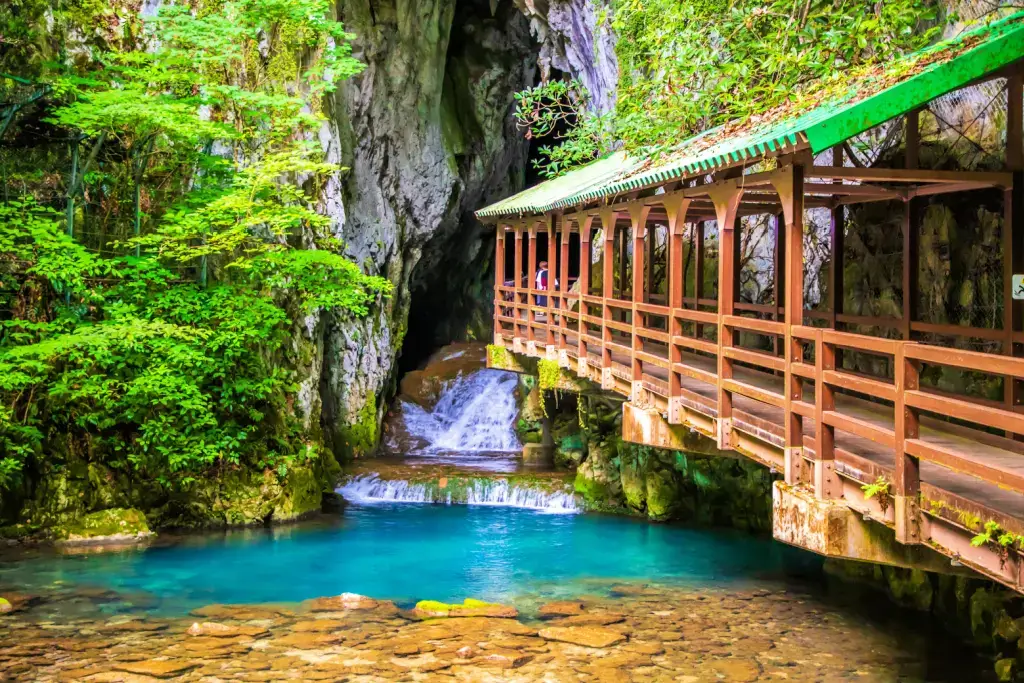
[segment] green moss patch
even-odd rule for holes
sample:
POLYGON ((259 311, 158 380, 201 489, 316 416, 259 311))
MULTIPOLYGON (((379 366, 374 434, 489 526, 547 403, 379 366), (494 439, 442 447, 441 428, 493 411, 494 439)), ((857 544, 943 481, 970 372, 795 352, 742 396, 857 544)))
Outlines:
POLYGON ((518 612, 515 607, 468 598, 461 604, 450 604, 437 601, 425 600, 418 602, 413 611, 417 616, 426 617, 490 617, 513 618, 518 617, 518 612))
POLYGON ((152 535, 145 516, 141 511, 134 509, 116 508, 92 513, 85 515, 73 522, 60 527, 55 527, 53 531, 56 538, 66 541, 86 541, 112 537, 124 538, 129 537, 144 538, 152 535))

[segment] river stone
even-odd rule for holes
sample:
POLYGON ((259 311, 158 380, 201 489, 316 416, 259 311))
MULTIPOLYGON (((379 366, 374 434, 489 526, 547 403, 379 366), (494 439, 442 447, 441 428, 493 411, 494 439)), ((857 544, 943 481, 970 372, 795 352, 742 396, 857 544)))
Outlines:
POLYGON ((462 604, 450 604, 427 600, 418 602, 412 612, 414 616, 424 618, 447 617, 482 617, 505 618, 517 618, 518 610, 514 607, 467 598, 462 604))
POLYGON ((122 662, 115 662, 113 666, 114 670, 157 678, 172 678, 183 674, 197 667, 199 662, 176 660, 160 660, 156 661, 122 662))
POLYGON ((476 661, 484 665, 497 666, 503 669, 507 669, 518 668, 531 660, 533 656, 512 650, 503 649, 499 650, 489 650, 483 653, 476 661))
POLYGON ((598 626, 570 626, 562 627, 555 626, 542 629, 538 632, 541 638, 594 648, 604 648, 626 640, 624 635, 616 631, 598 626))
POLYGON ((625 618, 624 615, 611 613, 592 613, 588 614, 581 614, 557 619, 549 622, 550 626, 605 626, 622 622, 625 618))
POLYGON ((277 617, 290 615, 288 611, 267 606, 232 605, 212 604, 190 611, 191 615, 205 618, 235 620, 243 621, 273 619, 277 617))
POLYGON ((267 629, 257 626, 228 625, 215 622, 205 622, 201 623, 195 622, 186 632, 192 636, 205 636, 215 638, 234 638, 239 636, 258 637, 268 634, 267 629))
POLYGON ((343 593, 339 596, 324 597, 313 599, 307 603, 310 610, 316 612, 359 610, 370 610, 384 607, 394 608, 394 604, 389 601, 381 601, 353 593, 343 593))
POLYGON ((533 636, 537 634, 536 630, 517 621, 511 619, 480 617, 468 617, 455 619, 431 620, 418 625, 406 627, 403 632, 408 631, 411 636, 425 640, 443 640, 468 635, 494 634, 503 633, 513 635, 533 636))
POLYGON ((727 658, 716 661, 712 664, 712 668, 716 675, 733 683, 751 683, 759 680, 761 673, 761 668, 756 660, 727 658))
POLYGON ((339 643, 345 637, 341 634, 323 633, 293 633, 275 639, 270 642, 275 646, 283 648, 308 649, 319 649, 332 646, 339 643))
POLYGON ((120 622, 109 622, 101 626, 99 630, 105 633, 128 632, 154 632, 168 629, 168 624, 164 623, 143 621, 134 619, 120 622))
POLYGON ((340 630, 349 624, 345 621, 332 619, 313 619, 296 622, 291 626, 291 630, 295 632, 330 632, 340 630))
POLYGON ((541 618, 574 616, 583 613, 583 603, 576 601, 555 601, 542 604, 538 610, 538 614, 541 618))

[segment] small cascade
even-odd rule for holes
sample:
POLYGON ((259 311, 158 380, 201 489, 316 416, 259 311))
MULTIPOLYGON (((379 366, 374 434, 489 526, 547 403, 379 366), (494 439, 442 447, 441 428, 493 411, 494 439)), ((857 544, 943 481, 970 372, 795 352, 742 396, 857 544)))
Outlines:
POLYGON ((448 478, 443 489, 438 481, 420 482, 381 479, 378 474, 368 474, 354 477, 336 491, 352 503, 377 503, 386 502, 409 503, 459 504, 521 508, 554 513, 572 513, 580 511, 575 496, 567 487, 560 490, 550 490, 515 484, 501 478, 492 479, 480 478, 448 478))
POLYGON ((482 369, 449 380, 432 411, 408 401, 402 401, 402 414, 406 431, 411 438, 423 444, 424 452, 513 452, 522 449, 513 427, 517 418, 517 407, 514 394, 518 381, 514 373, 482 369))

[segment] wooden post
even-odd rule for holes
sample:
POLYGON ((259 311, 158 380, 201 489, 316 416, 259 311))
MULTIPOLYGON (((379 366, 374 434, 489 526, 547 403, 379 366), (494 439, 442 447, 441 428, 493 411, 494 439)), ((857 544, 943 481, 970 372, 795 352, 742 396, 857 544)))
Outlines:
POLYGON ((646 302, 644 282, 645 264, 645 242, 648 238, 647 218, 652 208, 637 202, 629 204, 629 211, 633 244, 633 270, 632 297, 633 305, 631 313, 631 363, 632 397, 635 401, 642 390, 642 363, 636 359, 636 352, 643 352, 643 341, 637 330, 642 330, 646 322, 646 314, 638 310, 636 304, 646 302))
MULTIPOLYGON (((553 214, 549 214, 547 222, 547 251, 548 271, 547 284, 544 288, 546 309, 545 352, 549 357, 554 351, 556 341, 555 337, 554 294, 554 283, 556 278, 558 262, 558 255, 555 226, 557 217, 553 214)), ((548 357, 549 361, 553 359, 548 357)))
POLYGON ((903 544, 921 543, 920 514, 920 459, 906 454, 905 441, 919 437, 919 422, 917 411, 906 405, 903 398, 906 391, 919 390, 919 369, 916 362, 904 357, 904 344, 899 344, 895 359, 895 391, 897 399, 895 407, 895 479, 893 487, 896 539, 903 544))
POLYGON ((495 293, 493 329, 493 343, 497 346, 502 346, 504 342, 502 335, 502 322, 499 318, 502 314, 505 292, 499 289, 504 286, 505 238, 506 225, 499 223, 496 228, 495 263, 495 293))
POLYGON ((685 282, 682 273, 683 251, 683 233, 687 211, 691 200, 676 196, 664 203, 668 219, 669 235, 667 272, 669 273, 668 304, 670 312, 668 329, 669 337, 669 395, 668 418, 670 423, 679 424, 683 422, 681 375, 673 367, 682 361, 681 350, 674 342, 672 338, 683 335, 681 321, 677 316, 677 310, 683 308, 683 302, 685 282))
POLYGON ((618 298, 622 300, 626 300, 626 295, 628 264, 627 234, 624 230, 620 232, 616 226, 616 239, 619 245, 619 287, 618 298))
MULTIPOLYGON (((608 209, 602 211, 600 216, 602 224, 604 241, 603 246, 602 321, 613 320, 612 309, 607 303, 614 298, 614 245, 616 234, 617 213, 608 209)), ((602 327, 602 388, 611 389, 614 383, 611 373, 612 356, 607 344, 612 341, 611 336, 612 329, 603 322, 602 327)))
MULTIPOLYGON (((700 306, 700 301, 704 296, 704 289, 705 226, 705 221, 698 221, 695 225, 696 237, 695 244, 695 278, 694 297, 695 301, 694 310, 699 310, 700 306)), ((696 323, 694 330, 696 339, 703 338, 703 327, 700 323, 696 323)))
POLYGON ((739 205, 744 190, 733 180, 725 180, 708 187, 708 193, 715 207, 719 233, 719 248, 718 269, 719 275, 718 298, 718 370, 717 405, 718 416, 717 429, 717 448, 725 450, 731 447, 731 429, 733 404, 732 393, 724 388, 725 381, 733 377, 732 360, 724 356, 724 348, 734 345, 732 329, 724 322, 724 317, 733 315, 736 292, 735 285, 736 281, 735 272, 738 265, 735 258, 736 224, 739 205))
MULTIPOLYGON (((1007 78, 1007 91, 1008 97, 1006 167, 1012 174, 1012 186, 1006 189, 1004 195, 1004 223, 1002 244, 1004 255, 1004 329, 1006 336, 1002 349, 1005 355, 1019 355, 1017 347, 1013 340, 1015 333, 1021 329, 1021 322, 1024 317, 1024 302, 1013 299, 1012 280, 1013 273, 1024 273, 1024 247, 1017 244, 1024 236, 1024 152, 1022 116, 1024 116, 1024 76, 1019 71, 1007 78)), ((1004 399, 1007 410, 1012 410, 1021 404, 1024 397, 1024 389, 1016 378, 1006 377, 1004 381, 1004 399)))
MULTIPOLYGON (((792 326, 803 326, 803 245, 804 171, 803 166, 790 160, 780 171, 773 183, 778 193, 785 218, 785 261, 784 270, 785 292, 785 338, 784 342, 785 358, 784 402, 785 422, 784 428, 785 479, 788 484, 798 484, 803 466, 802 450, 803 440, 802 417, 792 409, 792 402, 802 400, 802 384, 799 376, 792 371, 792 363, 802 361, 801 343, 792 333, 792 326)), ((826 463, 821 466, 829 470, 834 463, 826 463)))
MULTIPOLYGON (((785 236, 784 225, 784 218, 779 214, 774 214, 772 218, 774 238, 774 244, 773 255, 774 263, 773 284, 775 309, 773 319, 777 322, 782 322, 784 308, 783 301, 784 281, 783 272, 785 236)), ((777 336, 773 336, 773 351, 775 355, 782 355, 783 347, 777 336)))
POLYGON ((571 231, 567 219, 563 216, 560 240, 559 273, 558 285, 559 303, 562 313, 559 318, 559 324, 558 347, 560 352, 567 348, 567 334, 568 322, 565 314, 570 308, 567 298, 569 291, 569 259, 571 231))
MULTIPOLYGON (((911 340, 911 326, 917 314, 917 306, 919 271, 919 212, 920 202, 914 199, 909 199, 904 204, 903 235, 903 290, 902 331, 904 340, 911 340)), ((916 169, 918 165, 919 133, 919 111, 915 110, 906 114, 906 142, 905 147, 906 165, 907 169, 916 169)))
POLYGON ((580 316, 578 322, 578 363, 581 376, 586 374, 587 364, 587 342, 583 339, 587 329, 584 319, 588 311, 584 298, 591 294, 591 260, 593 256, 591 246, 591 232, 594 216, 587 215, 579 222, 580 236, 580 268, 579 272, 580 286, 580 301, 578 311, 580 316))
MULTIPOLYGON (((830 251, 831 255, 829 293, 829 306, 832 328, 837 330, 837 318, 842 312, 844 297, 844 247, 845 215, 843 206, 834 206, 830 211, 830 251)), ((832 151, 833 157, 832 162, 834 167, 842 167, 844 163, 842 146, 835 146, 832 151)), ((841 180, 837 180, 833 183, 841 183, 841 180)))
POLYGON ((534 221, 528 229, 528 270, 526 282, 527 318, 528 323, 527 334, 528 350, 532 353, 536 353, 535 342, 535 333, 533 325, 535 320, 534 308, 536 304, 536 298, 534 294, 537 261, 536 256, 537 246, 536 241, 538 224, 534 221))
POLYGON ((522 339, 520 322, 524 316, 521 315, 522 293, 523 263, 523 225, 518 223, 515 227, 514 281, 513 285, 514 308, 513 313, 516 321, 514 327, 514 338, 522 339))

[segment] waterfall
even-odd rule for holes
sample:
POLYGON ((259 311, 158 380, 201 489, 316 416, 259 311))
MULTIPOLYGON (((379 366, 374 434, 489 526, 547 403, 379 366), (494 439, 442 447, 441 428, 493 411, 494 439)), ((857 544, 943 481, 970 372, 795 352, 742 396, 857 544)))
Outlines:
POLYGON ((512 452, 522 449, 513 428, 518 414, 514 393, 518 380, 514 373, 483 369, 456 378, 448 384, 433 409, 429 411, 411 402, 403 401, 402 410, 406 430, 410 436, 424 443, 426 452, 468 452, 497 451, 512 452))
POLYGON ((446 479, 444 488, 436 481, 418 483, 401 480, 382 480, 376 473, 353 477, 336 491, 352 503, 377 503, 386 502, 482 505, 520 508, 555 513, 573 513, 579 510, 575 496, 568 487, 557 490, 529 487, 500 478, 454 478, 446 479))

